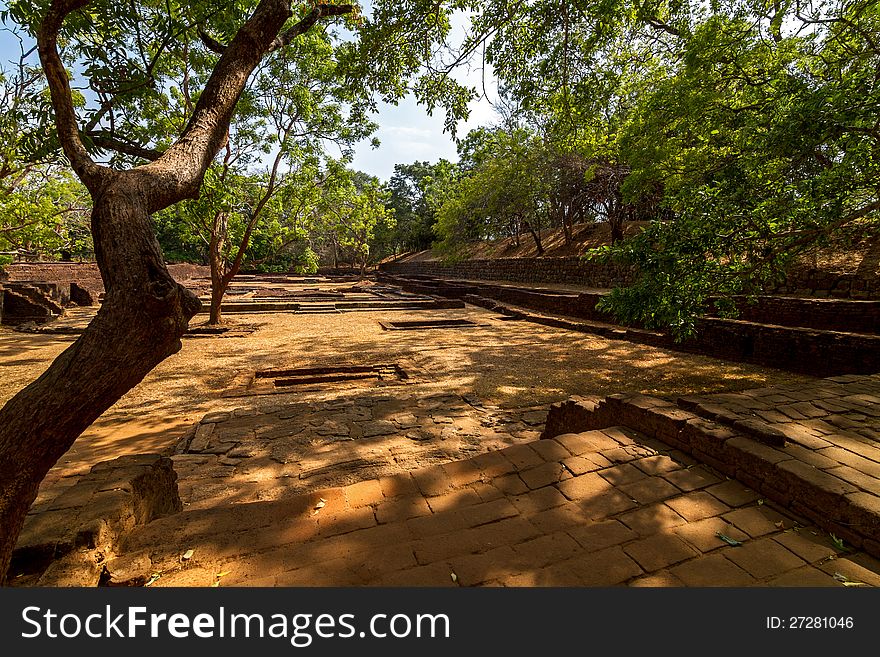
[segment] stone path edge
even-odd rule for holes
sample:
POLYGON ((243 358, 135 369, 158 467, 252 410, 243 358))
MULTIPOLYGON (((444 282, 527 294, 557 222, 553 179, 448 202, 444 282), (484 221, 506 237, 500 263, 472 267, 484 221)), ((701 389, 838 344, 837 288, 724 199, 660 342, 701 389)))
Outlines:
POLYGON ((774 502, 810 520, 823 529, 876 557, 880 557, 880 498, 860 490, 849 483, 800 460, 780 449, 763 443, 734 429, 705 419, 662 399, 641 395, 615 394, 604 399, 576 397, 551 405, 542 439, 553 438, 560 435, 619 426, 626 426, 684 452, 759 492, 774 502))

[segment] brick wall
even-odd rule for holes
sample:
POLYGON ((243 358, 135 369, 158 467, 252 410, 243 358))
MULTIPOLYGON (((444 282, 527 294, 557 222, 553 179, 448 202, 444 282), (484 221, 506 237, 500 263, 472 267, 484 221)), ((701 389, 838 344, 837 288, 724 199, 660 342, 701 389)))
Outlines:
POLYGON ((763 296, 756 299, 754 303, 742 302, 738 304, 740 312, 739 319, 760 323, 802 327, 814 329, 875 334, 880 333, 880 301, 840 299, 819 299, 763 296))
MULTIPOLYGON (((578 256, 555 258, 515 258, 480 260, 470 260, 447 264, 437 261, 391 262, 380 265, 380 270, 392 274, 409 276, 422 275, 459 279, 484 280, 501 280, 532 283, 567 283, 599 288, 610 288, 631 284, 634 278, 634 270, 630 267, 586 261, 578 256)), ((859 299, 864 300, 875 299, 880 301, 880 280, 875 276, 835 273, 812 269, 799 269, 792 272, 785 284, 766 290, 771 294, 859 299)))
MULTIPOLYGON (((54 262, 50 263, 18 263, 7 265, 3 270, 8 281, 27 281, 69 283, 74 282, 93 293, 99 293, 103 291, 103 283, 96 263, 75 263, 54 262)), ((210 269, 206 266, 183 263, 168 265, 169 272, 176 280, 183 281, 200 277, 210 277, 210 269)))
POLYGON ((875 275, 863 275, 856 273, 838 273, 809 268, 801 268, 791 272, 784 284, 767 291, 777 294, 793 294, 801 296, 829 297, 859 299, 880 299, 880 279, 875 275))
POLYGON ((478 260, 469 260, 448 264, 437 261, 401 262, 382 263, 380 270, 391 274, 402 275, 425 275, 446 278, 485 280, 501 280, 534 283, 567 283, 599 288, 609 288, 629 284, 633 281, 632 268, 616 265, 590 262, 576 256, 555 258, 509 258, 478 260))

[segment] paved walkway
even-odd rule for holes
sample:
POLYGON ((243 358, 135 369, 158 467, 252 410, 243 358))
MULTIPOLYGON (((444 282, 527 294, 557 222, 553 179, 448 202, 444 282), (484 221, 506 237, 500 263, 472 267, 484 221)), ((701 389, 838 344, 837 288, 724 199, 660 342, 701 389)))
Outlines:
POLYGON ((814 526, 781 511, 738 482, 724 478, 658 442, 620 427, 525 443, 464 460, 277 501, 229 505, 221 509, 185 511, 136 529, 127 542, 127 554, 109 566, 116 582, 151 572, 154 586, 346 586, 350 585, 415 586, 880 586, 880 562, 864 554, 847 552, 814 526))

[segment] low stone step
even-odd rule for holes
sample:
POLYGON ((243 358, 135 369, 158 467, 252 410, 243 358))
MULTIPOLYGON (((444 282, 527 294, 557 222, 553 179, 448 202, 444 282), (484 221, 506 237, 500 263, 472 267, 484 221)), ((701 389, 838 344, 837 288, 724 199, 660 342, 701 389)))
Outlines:
POLYGON ((177 489, 177 477, 170 458, 156 454, 141 454, 124 456, 97 464, 83 477, 46 506, 28 516, 12 556, 9 579, 14 585, 16 577, 26 576, 40 586, 97 586, 101 573, 101 561, 116 550, 123 537, 135 527, 181 510, 182 506, 177 489))
MULTIPOLYGON (((841 449, 819 454, 799 444, 789 444, 782 432, 760 421, 739 419, 728 425, 714 421, 664 400, 646 396, 618 394, 603 398, 574 398, 552 405, 542 438, 552 438, 561 434, 624 425, 686 453, 750 487, 768 498, 801 515, 851 544, 880 558, 880 480, 871 473, 877 470, 874 463, 841 449), (852 466, 860 463, 872 471, 860 472, 852 466)), ((704 414, 718 416, 714 409, 703 407, 704 414)), ((855 386, 860 385, 859 377, 846 377, 855 386)), ((871 447, 858 442, 857 447, 863 450, 871 447)), ((860 377, 873 384, 874 377, 860 377)))

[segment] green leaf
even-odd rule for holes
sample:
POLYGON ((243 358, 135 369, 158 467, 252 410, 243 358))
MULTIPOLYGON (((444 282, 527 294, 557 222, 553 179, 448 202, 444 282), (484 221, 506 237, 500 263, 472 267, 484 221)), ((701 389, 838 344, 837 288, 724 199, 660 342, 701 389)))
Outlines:
POLYGON ((744 544, 738 540, 728 536, 719 531, 715 535, 730 546, 734 546, 736 547, 741 546, 744 544))

